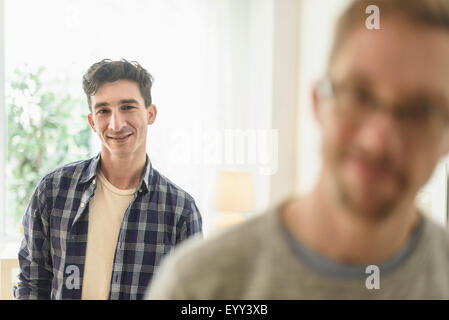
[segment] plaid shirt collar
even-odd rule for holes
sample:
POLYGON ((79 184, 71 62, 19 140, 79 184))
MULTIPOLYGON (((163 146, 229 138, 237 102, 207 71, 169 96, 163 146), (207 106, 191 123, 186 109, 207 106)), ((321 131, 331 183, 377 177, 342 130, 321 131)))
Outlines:
MULTIPOLYGON (((141 191, 147 193, 150 189, 151 183, 154 183, 153 179, 153 168, 150 159, 146 153, 146 161, 144 169, 142 178, 137 189, 141 191)), ((100 165, 101 161, 101 151, 92 160, 86 171, 82 175, 80 179, 80 183, 91 183, 92 179, 96 178, 98 166, 100 165)))

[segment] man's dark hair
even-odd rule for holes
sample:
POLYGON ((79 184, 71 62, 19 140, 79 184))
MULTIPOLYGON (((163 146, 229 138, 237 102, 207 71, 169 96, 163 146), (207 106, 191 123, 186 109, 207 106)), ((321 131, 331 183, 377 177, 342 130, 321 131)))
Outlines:
POLYGON ((138 63, 134 61, 128 61, 124 59, 117 61, 113 61, 109 59, 105 59, 92 65, 83 77, 83 89, 87 97, 89 108, 92 112, 91 100, 90 97, 94 95, 100 86, 106 82, 113 82, 119 80, 128 80, 135 81, 138 85, 146 107, 150 106, 152 102, 151 95, 151 91, 153 80, 151 74, 138 63))

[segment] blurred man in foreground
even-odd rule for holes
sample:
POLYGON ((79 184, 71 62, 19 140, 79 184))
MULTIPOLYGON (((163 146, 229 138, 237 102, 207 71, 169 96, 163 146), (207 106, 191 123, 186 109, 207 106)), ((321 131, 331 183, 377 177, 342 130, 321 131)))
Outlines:
POLYGON ((322 131, 323 168, 315 189, 305 197, 293 199, 223 234, 203 242, 189 241, 164 262, 147 297, 151 299, 394 299, 449 298, 449 237, 447 232, 427 218, 415 207, 414 200, 418 191, 430 177, 439 159, 449 151, 449 0, 358 0, 351 3, 338 22, 326 77, 313 89, 314 112, 322 131), (380 30, 367 28, 365 10, 370 5, 376 5, 380 10, 381 26, 380 30))

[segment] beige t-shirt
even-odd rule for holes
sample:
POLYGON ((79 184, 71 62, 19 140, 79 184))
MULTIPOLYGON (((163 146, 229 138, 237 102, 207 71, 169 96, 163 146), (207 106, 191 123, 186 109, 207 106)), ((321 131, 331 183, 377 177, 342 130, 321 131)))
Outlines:
POLYGON ((97 176, 98 179, 95 194, 90 202, 87 245, 81 298, 87 300, 105 300, 109 298, 110 286, 114 256, 118 239, 120 229, 124 215, 134 196, 135 189, 121 190, 113 186, 105 177, 100 170, 97 176))

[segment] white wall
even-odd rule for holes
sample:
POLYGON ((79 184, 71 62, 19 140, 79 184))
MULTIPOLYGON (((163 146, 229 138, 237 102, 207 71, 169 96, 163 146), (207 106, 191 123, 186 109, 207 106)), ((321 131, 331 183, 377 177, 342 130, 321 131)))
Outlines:
POLYGON ((298 71, 299 77, 299 94, 298 98, 299 110, 297 121, 299 127, 298 134, 298 168, 296 178, 296 191, 300 193, 305 193, 311 190, 316 182, 321 165, 320 144, 320 137, 316 123, 312 113, 311 92, 312 85, 324 74, 327 58, 330 48, 335 20, 344 8, 350 2, 347 0, 340 0, 336 1, 326 0, 301 0, 299 35, 300 42, 298 71))
POLYGON ((294 191, 296 163, 296 136, 297 86, 298 34, 298 9, 300 0, 230 0, 231 27, 230 36, 232 43, 231 62, 232 78, 231 83, 232 101, 230 109, 226 113, 223 123, 228 128, 236 129, 243 128, 267 130, 277 130, 277 163, 272 166, 273 172, 269 175, 256 174, 256 197, 258 212, 277 203, 294 191))
POLYGON ((297 167, 296 155, 297 151, 297 125, 296 121, 298 106, 298 52, 299 40, 298 33, 300 1, 296 0, 283 0, 281 1, 275 1, 274 12, 274 31, 273 62, 273 77, 272 86, 273 90, 272 117, 272 127, 278 129, 278 169, 275 175, 271 176, 271 186, 270 199, 272 204, 278 203, 295 191, 295 187, 296 183, 295 178, 297 167))
POLYGON ((441 160, 430 179, 417 195, 416 202, 419 208, 426 214, 431 217, 434 221, 443 226, 447 226, 448 217, 447 213, 448 173, 449 157, 441 160))

